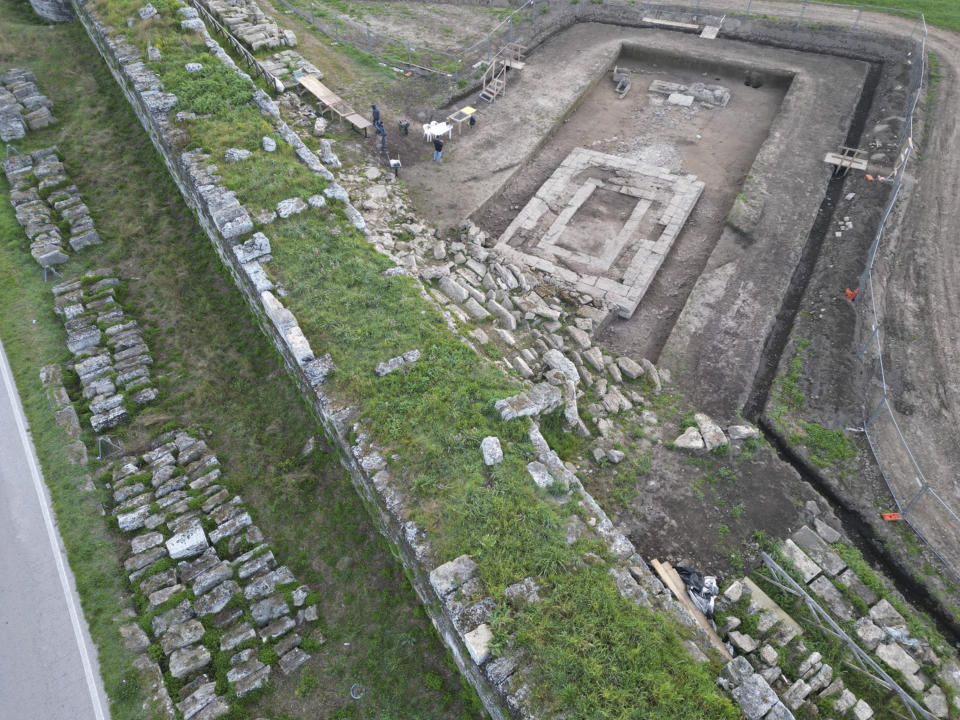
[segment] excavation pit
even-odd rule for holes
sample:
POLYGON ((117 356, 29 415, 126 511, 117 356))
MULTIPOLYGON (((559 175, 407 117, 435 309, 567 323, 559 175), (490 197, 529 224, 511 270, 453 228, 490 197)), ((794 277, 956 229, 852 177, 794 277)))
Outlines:
POLYGON ((553 277, 565 281, 584 294, 601 297, 620 308, 621 316, 630 317, 670 250, 703 190, 703 184, 692 175, 680 175, 642 161, 576 147, 564 160, 500 237, 496 250, 506 258, 522 265, 535 267, 553 277))

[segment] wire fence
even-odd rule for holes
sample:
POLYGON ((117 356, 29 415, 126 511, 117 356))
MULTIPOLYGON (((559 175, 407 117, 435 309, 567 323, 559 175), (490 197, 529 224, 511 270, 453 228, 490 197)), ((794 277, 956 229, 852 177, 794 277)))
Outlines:
POLYGON ((761 557, 767 572, 758 572, 756 576, 787 594, 797 599, 797 605, 788 611, 791 617, 809 627, 813 627, 828 638, 833 638, 843 645, 848 657, 853 659, 852 663, 845 659, 844 665, 875 683, 887 695, 884 712, 908 720, 934 720, 934 716, 923 707, 861 647, 807 591, 800 583, 764 551, 761 557), (906 716, 896 710, 902 709, 906 716))
POLYGON ((940 559, 955 577, 960 579, 960 516, 941 495, 955 492, 955 477, 935 466, 929 476, 921 468, 915 451, 925 430, 910 426, 907 419, 896 407, 896 393, 889 380, 884 357, 884 322, 887 304, 901 302, 903 298, 887 297, 885 283, 874 278, 887 278, 896 258, 883 253, 885 233, 895 215, 907 165, 914 152, 913 134, 915 113, 924 80, 926 57, 925 50, 926 28, 925 23, 914 56, 916 66, 900 140, 897 170, 891 179, 891 190, 866 261, 859 287, 858 360, 864 375, 865 392, 863 430, 900 516, 940 559))
POLYGON ((884 181, 890 184, 889 196, 876 231, 859 287, 858 360, 864 375, 863 431, 900 516, 942 561, 954 576, 960 579, 960 516, 941 495, 955 492, 953 477, 927 476, 921 468, 902 428, 904 419, 891 402, 892 392, 884 367, 883 336, 884 284, 874 282, 875 274, 885 278, 889 263, 882 252, 884 235, 902 189, 905 169, 914 152, 914 117, 925 79, 927 26, 923 13, 906 10, 807 1, 790 3, 759 0, 691 0, 685 5, 664 5, 642 0, 528 0, 509 13, 495 28, 457 54, 428 50, 370 30, 359 22, 334 13, 317 0, 279 0, 329 36, 394 65, 402 65, 463 86, 482 76, 483 68, 508 44, 515 43, 532 48, 554 33, 577 22, 601 22, 638 26, 671 25, 678 29, 722 25, 727 18, 758 18, 815 32, 860 32, 864 27, 864 11, 892 14, 913 23, 907 40, 912 48, 904 59, 910 68, 903 124, 897 146, 898 159, 895 173, 884 181))

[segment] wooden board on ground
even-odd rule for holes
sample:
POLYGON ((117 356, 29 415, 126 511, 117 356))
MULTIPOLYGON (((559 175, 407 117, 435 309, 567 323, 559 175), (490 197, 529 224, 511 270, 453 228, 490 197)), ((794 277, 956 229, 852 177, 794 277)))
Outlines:
POLYGON ((315 77, 310 75, 303 75, 298 79, 298 83, 320 102, 325 108, 338 115, 341 120, 345 120, 353 126, 358 132, 362 131, 365 137, 367 133, 367 128, 371 127, 372 123, 358 113, 348 104, 328 88, 315 77))
POLYGON ((689 597, 685 585, 676 571, 669 562, 662 563, 655 559, 650 562, 663 581, 673 593, 688 614, 700 628, 706 632, 712 643, 726 661, 731 661, 732 657, 724 644, 703 613, 694 604, 689 597))
POLYGON ((659 26, 678 29, 695 30, 699 31, 701 27, 697 24, 686 23, 675 21, 671 21, 653 17, 646 17, 642 18, 643 22, 659 26))

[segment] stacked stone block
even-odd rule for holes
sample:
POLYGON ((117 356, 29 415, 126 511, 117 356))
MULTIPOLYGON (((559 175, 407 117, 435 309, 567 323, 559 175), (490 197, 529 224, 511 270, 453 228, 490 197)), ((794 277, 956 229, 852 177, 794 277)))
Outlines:
POLYGON ((41 368, 40 378, 49 402, 54 412, 55 421, 72 441, 67 445, 68 458, 73 464, 86 465, 88 461, 86 447, 81 439, 81 427, 76 410, 72 404, 63 383, 62 371, 59 365, 52 365, 41 368))
MULTIPOLYGON (((285 675, 296 671, 311 657, 300 646, 303 635, 318 618, 318 609, 307 586, 300 584, 288 567, 280 565, 240 498, 224 488, 218 459, 205 442, 179 430, 160 435, 151 450, 137 457, 124 457, 113 463, 110 487, 115 505, 112 511, 120 531, 130 538, 130 551, 123 566, 140 597, 149 623, 142 622, 151 642, 160 647, 171 676, 185 683, 175 704, 185 720, 217 718, 229 712, 228 689, 242 697, 267 683, 273 666, 260 661, 260 650, 267 645, 275 650, 275 663, 285 675), (211 677, 217 653, 226 658, 227 671, 223 678, 211 677)), ((137 626, 127 626, 125 634, 137 635, 137 626)))
POLYGON ((153 361, 137 322, 127 317, 114 296, 120 281, 105 269, 79 279, 54 286, 55 312, 63 318, 68 348, 74 356, 73 369, 82 385, 82 394, 89 407, 91 428, 98 434, 127 422, 130 418, 128 404, 143 405, 156 399, 158 392, 151 384, 150 369, 153 361))
POLYGON ((270 17, 265 14, 255 0, 207 0, 206 4, 211 12, 220 19, 229 30, 254 53, 263 48, 273 48, 287 46, 294 47, 297 43, 295 34, 291 31, 282 29, 270 17))
POLYGON ((0 140, 7 142, 25 137, 27 131, 41 129, 57 122, 51 111, 53 104, 47 97, 39 92, 35 75, 28 70, 16 68, 0 75, 0 140))
POLYGON ((306 74, 322 80, 324 74, 314 65, 297 52, 292 50, 285 50, 274 54, 260 61, 261 66, 282 82, 285 90, 295 89, 298 85, 297 80, 300 74, 306 74))
MULTIPOLYGON (((814 517, 812 527, 805 525, 784 542, 782 552, 813 596, 817 597, 835 619, 853 626, 853 636, 881 665, 901 673, 903 688, 923 701, 925 708, 933 717, 946 718, 950 714, 944 690, 936 680, 954 685, 956 658, 939 658, 925 640, 911 636, 903 616, 885 599, 879 599, 829 546, 842 536, 821 517, 814 517), (870 609, 862 617, 836 584, 847 589, 870 609)), ((733 690, 734 698, 740 700, 746 717, 784 720, 796 714, 807 717, 816 698, 832 698, 835 717, 868 720, 885 708, 873 708, 862 698, 856 697, 817 652, 810 653, 797 669, 795 676, 788 677, 781 668, 777 648, 796 642, 797 651, 805 652, 798 624, 749 579, 733 582, 725 591, 720 605, 734 603, 742 597, 750 597, 747 614, 760 616, 753 636, 739 632, 740 618, 730 617, 725 628, 729 643, 741 654, 724 672, 720 681, 732 690, 753 672, 760 678, 750 680, 751 688, 763 682, 783 699, 779 705, 770 704, 763 714, 756 714, 764 706, 750 689, 733 690)))
POLYGON ((47 268, 67 262, 69 256, 64 245, 65 239, 75 252, 101 242, 87 207, 75 185, 70 185, 56 147, 52 146, 29 154, 12 155, 2 161, 3 169, 12 188, 10 200, 15 209, 16 218, 23 228, 30 242, 31 254, 42 267, 47 268))

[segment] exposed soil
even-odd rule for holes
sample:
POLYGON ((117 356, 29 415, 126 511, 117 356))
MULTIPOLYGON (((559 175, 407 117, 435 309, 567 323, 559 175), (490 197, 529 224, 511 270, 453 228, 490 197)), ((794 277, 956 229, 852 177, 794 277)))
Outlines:
MULTIPOLYGON (((771 87, 749 88, 741 78, 711 71, 650 66, 622 58, 617 64, 630 66, 634 85, 626 99, 618 101, 606 76, 591 90, 590 83, 612 63, 623 38, 640 37, 653 44, 666 37, 674 48, 693 48, 695 39, 683 35, 583 23, 550 39, 530 55, 526 70, 509 78, 507 95, 488 107, 471 96, 450 107, 436 108, 429 100, 436 88, 421 82, 344 83, 339 90, 361 108, 366 97, 378 97, 387 123, 389 156, 402 158, 401 176, 410 186, 424 216, 441 226, 453 225, 479 207, 479 223, 495 237, 571 148, 581 146, 612 153, 643 153, 698 175, 708 187, 633 319, 611 325, 603 342, 612 349, 657 358, 702 270, 724 266, 737 253, 748 264, 753 254, 732 239, 718 252, 724 219, 781 104, 771 87), (734 92, 729 107, 721 110, 667 108, 651 104, 644 90, 654 77, 674 81, 704 80, 726 85, 734 92), (432 149, 419 133, 419 122, 439 120, 466 103, 479 108, 479 124, 447 140, 442 166, 431 162, 432 149), (541 149, 537 146, 585 91, 584 101, 541 149), (413 120, 409 136, 398 134, 395 120, 413 120), (503 191, 494 202, 486 201, 502 185, 503 191)), ((952 290, 960 270, 948 239, 957 235, 958 162, 950 150, 960 143, 951 108, 957 103, 960 44, 955 34, 931 28, 927 46, 939 57, 936 117, 926 132, 922 162, 907 171, 906 190, 885 239, 874 281, 887 292, 877 307, 886 318, 883 348, 893 410, 931 486, 956 507, 960 502, 960 489, 950 473, 960 460, 955 427, 960 426, 960 387, 953 376, 960 363, 960 296, 952 290)), ((819 208, 823 245, 808 272, 809 283, 797 310, 760 327, 716 322, 749 342, 751 354, 765 352, 767 334, 776 323, 793 323, 793 335, 779 363, 782 373, 801 337, 815 341, 804 369, 805 416, 831 428, 860 425, 879 396, 866 403, 858 379, 867 382, 852 347, 864 339, 864 308, 843 299, 843 288, 856 286, 888 188, 851 173, 838 197, 819 208), (835 238, 836 220, 850 216, 855 228, 835 238)), ((676 560, 702 557, 711 563, 726 563, 731 551, 716 544, 718 523, 732 528, 727 545, 734 548, 741 524, 726 522, 708 490, 699 499, 692 484, 699 469, 665 460, 657 462, 657 473, 668 479, 643 490, 621 517, 642 549, 676 560)), ((801 515, 795 474, 770 457, 753 480, 753 463, 739 465, 745 519, 782 537, 801 515), (763 486, 763 476, 783 478, 763 486)), ((752 369, 732 378, 737 363, 724 364, 704 335, 692 333, 686 355, 705 358, 716 370, 680 387, 703 406, 730 379, 742 389, 719 402, 732 415, 741 407, 756 377, 752 369)), ((895 61, 880 79, 861 143, 887 144, 900 132, 907 80, 895 61)), ((862 459, 857 473, 826 480, 842 501, 872 524, 878 509, 891 509, 891 499, 875 466, 862 459)), ((390 32, 442 49, 447 6, 435 6, 411 19, 402 3, 388 3, 390 32)), ((783 180, 768 208, 789 208, 795 195, 826 190, 826 176, 797 177, 797 163, 781 158, 772 165, 783 180)), ((728 18, 724 27, 771 44, 810 46, 822 27, 810 32, 728 18)), ((931 538, 941 540, 955 528, 925 497, 912 516, 931 538)), ((910 19, 863 14, 859 30, 910 35, 916 24, 910 19)), ((881 58, 883 42, 865 34, 844 35, 837 53, 881 58)), ((850 23, 845 9, 807 8, 809 21, 850 23)), ((881 448, 897 448, 896 429, 889 420, 872 428, 881 448)), ((900 531, 873 522, 874 531, 909 557, 900 531)), ((828 72, 825 83, 814 91, 836 93, 837 102, 856 101, 828 72)), ((782 17, 782 4, 753 2, 753 12, 782 17)), ((487 27, 494 16, 471 28, 465 16, 455 36, 466 37, 487 27)), ((791 237, 797 222, 780 212, 779 227, 791 237)), ((769 298, 759 276, 751 300, 769 298)), ((888 173, 893 157, 871 164, 881 174, 888 173)), ((945 588, 935 572, 917 580, 945 588)), ((376 138, 355 143, 375 155, 376 138)), ((822 143, 805 156, 819 163, 822 143)), ((717 497, 737 505, 733 489, 717 497)), ((888 454, 887 463, 900 468, 904 459, 888 454)), ((806 244, 808 229, 797 236, 797 248, 806 244)), ((773 368, 779 360, 774 353, 763 360, 773 368)), ((816 141, 816 129, 802 130, 816 141)), ((724 3, 703 1, 704 9, 724 3)), ((856 441, 867 455, 862 435, 856 441)))
POLYGON ((551 138, 549 143, 514 176, 474 220, 493 237, 498 237, 523 205, 573 148, 584 147, 605 153, 644 160, 677 173, 692 173, 705 183, 705 190, 645 297, 629 321, 616 322, 601 342, 615 352, 655 358, 719 237, 726 216, 779 108, 786 89, 784 81, 763 83, 759 89, 745 85, 743 72, 714 63, 702 65, 664 55, 645 58, 621 57, 615 62, 630 73, 632 88, 624 99, 619 99, 609 78, 603 78, 551 138), (711 107, 699 102, 688 108, 667 104, 665 95, 646 92, 654 79, 687 85, 697 82, 720 85, 732 91, 727 107, 711 107))

